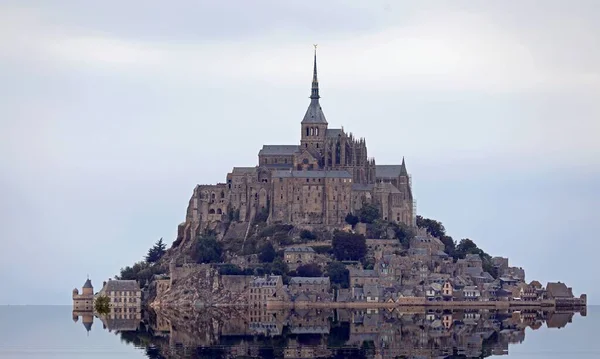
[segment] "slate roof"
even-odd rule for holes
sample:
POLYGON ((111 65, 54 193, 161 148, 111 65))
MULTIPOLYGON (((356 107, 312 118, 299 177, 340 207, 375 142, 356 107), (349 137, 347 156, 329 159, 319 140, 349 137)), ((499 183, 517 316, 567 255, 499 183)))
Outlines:
POLYGON ((393 184, 388 182, 383 182, 385 183, 379 183, 378 182, 377 187, 379 190, 383 190, 390 193, 397 194, 401 193, 393 184))
POLYGON ((296 145, 263 145, 263 148, 259 151, 259 155, 292 155, 297 152, 298 152, 300 146, 296 145))
POLYGON ((308 107, 304 117, 301 123, 304 124, 327 124, 325 117, 318 99, 312 99, 308 107))
POLYGON ((140 291, 140 288, 138 283, 134 280, 109 280, 106 284, 105 288, 104 289, 105 292, 116 291, 140 291))
POLYGON ((83 288, 93 288, 92 284, 89 278, 88 278, 85 283, 84 282, 83 288))
POLYGON ((294 170, 290 171, 275 171, 272 173, 272 177, 277 178, 332 178, 352 178, 352 176, 346 171, 335 170, 331 171, 316 170, 312 171, 301 171, 294 170))
POLYGON ((349 275, 352 277, 376 277, 378 276, 375 270, 368 270, 354 269, 350 269, 349 271, 349 275))
POLYGON ((251 174, 256 172, 256 167, 233 167, 232 173, 235 174, 251 174))
POLYGON ((270 169, 288 170, 292 168, 293 168, 293 163, 278 163, 274 164, 265 164, 264 166, 270 169))
POLYGON ((376 165, 376 177, 379 178, 390 178, 397 177, 400 175, 402 166, 400 165, 376 165))
POLYGON ((315 252, 313 248, 311 247, 289 247, 284 249, 284 252, 303 253, 313 253, 315 252))
POLYGON ((343 134, 343 130, 341 129, 327 129, 326 133, 326 137, 336 137, 343 134))
POLYGON ((374 184, 366 184, 354 183, 352 186, 352 191, 372 191, 374 187, 374 184))
POLYGON ((316 284, 329 285, 330 283, 330 278, 328 277, 291 277, 290 280, 290 284, 316 284))
POLYGON ((572 298, 574 297, 572 291, 567 287, 565 283, 557 282, 559 283, 548 283, 546 289, 548 293, 549 294, 554 298, 572 298))

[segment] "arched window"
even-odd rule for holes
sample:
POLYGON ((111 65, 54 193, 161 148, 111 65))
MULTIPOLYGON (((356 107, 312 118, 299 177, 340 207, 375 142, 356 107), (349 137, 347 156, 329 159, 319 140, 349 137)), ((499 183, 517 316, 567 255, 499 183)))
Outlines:
POLYGON ((315 128, 315 136, 318 136, 319 134, 319 128, 317 128, 319 127, 315 128))
POLYGON ((309 127, 307 127, 306 130, 306 136, 309 136, 309 127))
POLYGON ((218 209, 217 210, 217 214, 222 214, 222 210, 220 208, 218 209))
POLYGON ((210 209, 209 212, 209 214, 215 214, 215 210, 214 209, 210 209))
POLYGON ((310 136, 313 136, 314 134, 314 128, 311 127, 310 130, 310 136))
POLYGON ((223 191, 222 191, 220 195, 221 198, 225 198, 225 195, 223 191))

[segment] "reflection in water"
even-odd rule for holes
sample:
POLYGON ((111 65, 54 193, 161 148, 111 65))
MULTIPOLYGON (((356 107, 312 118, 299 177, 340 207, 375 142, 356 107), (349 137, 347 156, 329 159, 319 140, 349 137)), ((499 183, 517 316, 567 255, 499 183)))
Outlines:
MULTIPOLYGON (((572 321, 575 312, 561 312, 533 309, 503 311, 485 310, 456 310, 396 309, 348 310, 344 309, 270 310, 239 311, 216 308, 197 312, 145 312, 142 319, 119 319, 100 317, 105 329, 118 333, 123 341, 144 349, 148 358, 227 358, 246 357, 269 358, 408 358, 465 357, 483 357, 508 354, 508 345, 524 342, 526 327, 536 330, 545 325, 549 328, 562 328, 572 321)), ((82 316, 83 326, 89 331, 95 318, 88 314, 82 316)), ((74 311, 74 319, 79 317, 74 311)))

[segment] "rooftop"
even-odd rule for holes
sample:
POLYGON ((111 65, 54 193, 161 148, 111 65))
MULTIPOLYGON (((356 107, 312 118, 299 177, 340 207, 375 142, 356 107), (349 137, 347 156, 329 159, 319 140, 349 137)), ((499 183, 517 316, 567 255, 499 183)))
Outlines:
POLYGON ((109 280, 106 284, 104 288, 103 288, 105 292, 116 291, 139 291, 140 289, 139 284, 134 280, 109 280))
POLYGON ((352 175, 346 171, 338 171, 340 170, 328 171, 321 170, 305 171, 289 170, 287 171, 273 171, 272 176, 274 178, 347 178, 351 179, 352 175))
POLYGON ((299 150, 299 146, 297 145, 263 145, 263 147, 259 152, 259 156, 262 155, 290 155, 290 156, 297 152, 299 150))

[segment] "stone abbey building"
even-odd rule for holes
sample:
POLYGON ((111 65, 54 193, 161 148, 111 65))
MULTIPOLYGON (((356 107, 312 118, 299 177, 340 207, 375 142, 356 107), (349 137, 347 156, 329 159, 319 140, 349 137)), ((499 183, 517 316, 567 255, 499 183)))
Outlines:
POLYGON ((312 85, 309 106, 300 124, 300 143, 295 145, 264 145, 258 153, 258 165, 251 167, 235 167, 227 174, 225 183, 197 186, 189 203, 186 221, 179 228, 192 236, 198 231, 216 227, 219 223, 232 219, 236 222, 251 223, 256 215, 268 216, 268 223, 289 223, 297 225, 321 225, 333 227, 343 225, 347 214, 356 212, 366 203, 377 204, 384 219, 414 225, 413 198, 410 179, 403 159, 400 165, 377 165, 374 158, 369 158, 365 139, 356 137, 340 128, 330 128, 320 104, 319 87, 317 76, 317 64, 315 51, 312 85))

